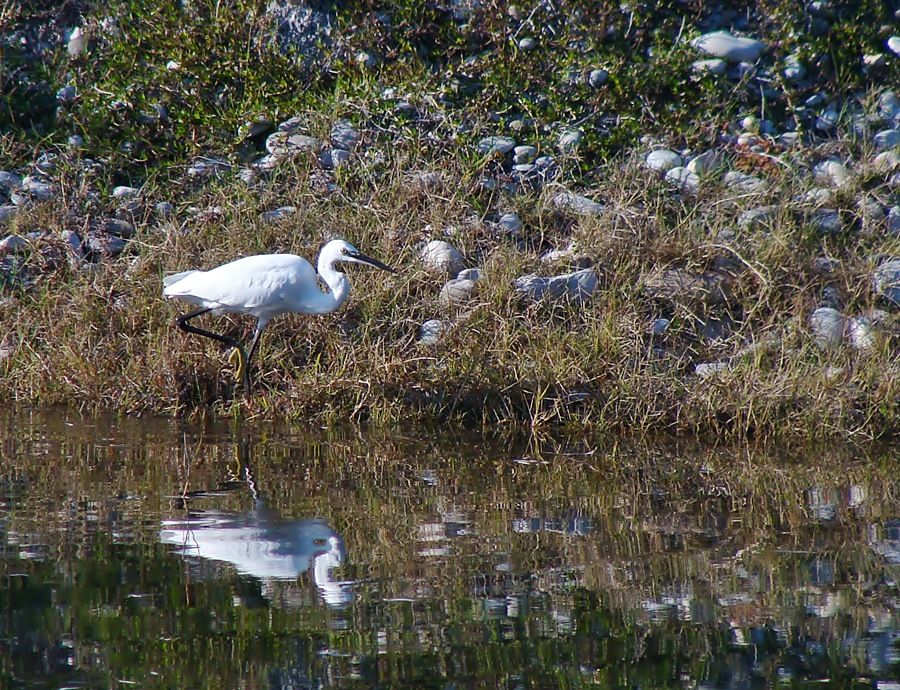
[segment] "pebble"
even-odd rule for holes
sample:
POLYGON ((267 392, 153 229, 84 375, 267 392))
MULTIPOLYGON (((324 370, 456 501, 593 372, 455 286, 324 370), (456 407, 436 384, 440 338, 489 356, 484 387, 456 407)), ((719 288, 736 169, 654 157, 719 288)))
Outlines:
POLYGON ((224 159, 212 157, 213 158, 201 158, 195 159, 186 171, 187 176, 191 178, 207 178, 221 173, 232 168, 224 159))
POLYGON ((884 151, 900 147, 900 130, 896 129, 888 129, 880 131, 874 135, 873 142, 876 148, 882 151, 884 151))
POLYGON ((712 304, 720 304, 726 300, 728 290, 726 278, 716 273, 698 274, 683 268, 654 269, 643 282, 645 291, 652 298, 663 301, 678 304, 701 303, 712 304))
POLYGON ((900 36, 894 35, 887 39, 886 44, 887 48, 897 56, 900 57, 900 36))
POLYGON ((551 205, 559 210, 583 216, 593 216, 601 214, 604 209, 603 205, 584 196, 575 194, 570 192, 559 192, 551 198, 551 205))
POLYGON ((482 279, 482 273, 480 269, 476 268, 467 268, 469 269, 464 269, 457 274, 457 279, 464 280, 478 281, 482 279))
POLYGON ((456 278, 449 281, 442 287, 438 296, 438 301, 444 306, 452 306, 464 304, 474 296, 478 289, 476 281, 469 279, 464 279, 456 278))
POLYGON ((518 41, 518 45, 519 49, 527 52, 533 50, 537 48, 537 40, 531 37, 524 37, 518 41))
POLYGON ((724 163, 723 157, 718 151, 708 150, 696 156, 688 162, 686 169, 700 177, 703 177, 716 171, 722 167, 724 163))
POLYGON ((900 153, 893 150, 884 151, 875 156, 872 163, 873 167, 877 172, 888 173, 900 167, 900 153))
POLYGON ((442 336, 449 327, 444 321, 436 319, 432 319, 425 322, 420 326, 418 343, 425 345, 434 345, 440 342, 442 336))
POLYGON ((270 135, 266 140, 265 146, 267 151, 273 155, 278 156, 292 156, 300 154, 307 151, 318 151, 321 146, 321 142, 317 138, 302 134, 292 133, 285 131, 276 131, 270 135))
POLYGON ((519 217, 515 212, 508 212, 501 216, 498 222, 498 226, 505 232, 513 236, 515 236, 519 234, 523 227, 523 223, 519 217))
POLYGON ((676 185, 679 189, 689 192, 695 192, 699 189, 700 179, 696 173, 692 172, 685 167, 676 167, 667 171, 665 177, 667 181, 676 185))
POLYGON ((516 146, 516 142, 513 138, 504 136, 489 136, 481 139, 477 146, 478 151, 483 154, 496 154, 505 155, 511 151, 516 146))
POLYGON ((69 230, 65 230, 60 233, 62 238, 69 250, 70 260, 71 260, 77 263, 83 261, 85 256, 84 246, 80 237, 73 231, 69 230))
POLYGON ((829 208, 821 208, 813 211, 810 217, 810 221, 815 228, 820 234, 831 235, 840 233, 843 229, 843 222, 838 210, 829 208))
POLYGON ((114 235, 107 235, 103 236, 93 236, 88 239, 87 244, 88 249, 94 254, 111 258, 115 257, 123 252, 127 244, 125 240, 114 235))
POLYGON ((355 57, 355 62, 359 65, 368 69, 373 69, 378 66, 379 62, 378 56, 371 52, 365 51, 359 51, 355 57))
POLYGON ((588 84, 593 88, 599 88, 605 84, 606 84, 609 79, 609 72, 604 69, 593 69, 588 76, 588 84))
POLYGON ((765 44, 757 40, 736 36, 726 31, 718 31, 705 34, 692 41, 694 47, 708 54, 734 63, 745 62, 755 62, 766 48, 765 44))
POLYGON ((175 212, 175 206, 171 203, 167 201, 160 201, 155 205, 154 210, 157 216, 161 218, 169 218, 174 216, 175 212))
POLYGON ((717 76, 721 76, 725 74, 727 70, 727 61, 720 59, 707 59, 692 62, 692 73, 700 75, 709 73, 717 76))
POLYGON ((22 180, 19 175, 6 171, 0 170, 0 189, 3 189, 9 192, 19 189, 22 184, 22 180))
POLYGON ((331 129, 330 136, 331 143, 337 148, 347 151, 352 151, 360 141, 360 135, 358 131, 349 120, 338 120, 333 125, 331 129))
POLYGON ((726 372, 730 369, 730 363, 721 361, 715 362, 699 363, 695 365, 695 374, 700 378, 710 378, 720 374, 726 372))
POLYGON ((27 240, 19 235, 11 234, 0 241, 0 254, 21 252, 25 250, 29 244, 27 240))
POLYGON ((900 236, 900 206, 893 206, 889 211, 887 215, 887 228, 889 233, 895 237, 900 236))
POLYGON ((816 182, 838 188, 843 188, 848 186, 851 180, 851 177, 847 167, 838 161, 828 160, 815 165, 813 169, 813 175, 816 182))
POLYGON ((134 236, 135 230, 134 226, 128 221, 112 218, 103 221, 101 225, 102 229, 107 233, 124 238, 130 238, 134 236))
POLYGON ((87 45, 87 37, 81 27, 76 27, 69 36, 66 46, 67 52, 70 57, 74 59, 82 55, 87 45))
POLYGON ((264 212, 260 214, 260 218, 264 221, 269 222, 276 222, 281 221, 293 215, 297 212, 297 208, 293 206, 283 206, 270 211, 264 212))
POLYGON ((596 272, 592 269, 584 269, 570 273, 546 277, 533 274, 522 276, 516 279, 514 285, 517 292, 534 300, 539 301, 545 298, 570 301, 576 303, 583 302, 591 296, 599 285, 599 279, 596 272))
POLYGON ((537 155, 538 150, 535 146, 521 145, 513 148, 514 157, 513 162, 517 164, 523 164, 532 162, 537 155))
POLYGON ((663 317, 654 319, 650 326, 650 332, 653 337, 661 337, 665 335, 671 325, 671 321, 668 319, 663 317))
POLYGON ((797 55, 789 55, 785 60, 785 67, 782 73, 787 81, 795 85, 802 81, 806 77, 807 71, 805 66, 797 55))
POLYGON ((748 194, 761 192, 766 189, 767 185, 766 181, 758 177, 737 171, 730 171, 723 177, 723 183, 736 192, 748 194))
POLYGON ((344 166, 349 160, 351 155, 349 151, 342 149, 332 149, 330 152, 331 162, 334 169, 338 169, 344 166))
POLYGON ((454 246, 445 241, 439 240, 431 240, 421 250, 421 260, 426 267, 446 273, 452 276, 456 276, 460 271, 464 269, 464 257, 454 246))
POLYGON ((646 166, 652 170, 665 173, 672 169, 683 165, 683 159, 679 154, 669 149, 657 149, 649 153, 645 160, 646 166))
POLYGON ((78 149, 83 148, 85 143, 84 139, 81 135, 75 134, 68 137, 67 141, 68 145, 71 149, 78 149))
POLYGON ((900 258, 892 258, 882 263, 873 273, 873 288, 876 295, 885 299, 896 307, 900 307, 900 258))
POLYGON ((840 346, 844 336, 845 324, 844 318, 838 310, 832 307, 819 307, 810 315, 808 324, 816 344, 823 350, 840 346))
POLYGON ((31 197, 40 201, 44 201, 48 200, 54 196, 54 189, 51 185, 33 176, 26 176, 22 181, 21 190, 31 197))
POLYGON ((583 132, 576 130, 571 130, 563 133, 558 140, 558 148, 565 153, 570 153, 575 151, 581 143, 583 139, 583 132))
POLYGON ((14 205, 2 205, 0 208, 0 225, 6 224, 13 220, 19 211, 19 207, 14 205))
POLYGON ((238 179, 246 185, 251 186, 256 183, 259 177, 259 174, 255 168, 251 167, 243 167, 237 174, 238 179))
POLYGON ((116 186, 112 191, 111 196, 116 199, 132 199, 137 197, 140 193, 138 189, 128 186, 116 186))
POLYGON ((885 56, 879 52, 874 54, 867 54, 863 56, 863 67, 864 71, 877 70, 885 69, 887 63, 885 56))
POLYGON ((835 129, 840 117, 837 109, 829 108, 816 118, 814 126, 818 130, 827 133, 835 129))
POLYGON ((750 209, 743 212, 739 217, 737 222, 740 229, 745 230, 753 230, 761 228, 767 225, 774 218, 776 210, 776 206, 767 206, 750 209))
POLYGON ((846 323, 846 331, 849 342, 853 348, 862 351, 867 351, 873 349, 877 343, 877 339, 874 322, 868 316, 850 317, 846 323))
POLYGON ((77 99, 77 90, 75 86, 71 85, 67 85, 57 90, 55 96, 58 103, 65 104, 72 103, 77 99))

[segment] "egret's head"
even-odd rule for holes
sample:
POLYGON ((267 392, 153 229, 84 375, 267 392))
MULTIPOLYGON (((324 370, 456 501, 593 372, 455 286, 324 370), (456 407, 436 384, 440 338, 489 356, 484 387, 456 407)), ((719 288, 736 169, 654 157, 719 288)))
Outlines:
POLYGON ((327 256, 333 262, 346 262, 357 263, 372 266, 389 272, 396 273, 394 269, 381 262, 362 253, 349 243, 343 240, 333 240, 327 244, 323 250, 322 255, 327 256))

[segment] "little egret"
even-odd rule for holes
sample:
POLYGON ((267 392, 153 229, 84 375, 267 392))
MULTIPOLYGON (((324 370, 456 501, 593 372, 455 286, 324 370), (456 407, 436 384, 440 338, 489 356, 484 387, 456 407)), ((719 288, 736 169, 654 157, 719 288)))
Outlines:
POLYGON ((318 275, 330 289, 325 293, 319 287, 316 270, 302 257, 291 254, 270 254, 245 257, 207 271, 189 270, 164 277, 164 296, 183 300, 201 308, 176 319, 177 325, 184 331, 213 339, 232 347, 238 358, 236 377, 242 378, 246 396, 250 395, 250 365, 261 334, 272 318, 282 313, 325 314, 337 310, 349 297, 350 287, 347 277, 334 267, 339 262, 361 263, 394 273, 394 269, 364 254, 344 240, 331 240, 320 251, 317 264, 318 275), (215 314, 240 313, 255 316, 258 322, 247 354, 238 340, 193 326, 188 321, 208 312, 215 314))

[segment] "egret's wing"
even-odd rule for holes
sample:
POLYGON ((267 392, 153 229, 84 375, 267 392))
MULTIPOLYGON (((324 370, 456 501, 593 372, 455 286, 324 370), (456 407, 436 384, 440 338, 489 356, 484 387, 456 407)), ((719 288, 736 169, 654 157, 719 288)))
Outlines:
POLYGON ((192 274, 196 273, 198 271, 192 270, 185 271, 168 275, 163 278, 163 283, 164 287, 168 287, 176 283, 192 274))

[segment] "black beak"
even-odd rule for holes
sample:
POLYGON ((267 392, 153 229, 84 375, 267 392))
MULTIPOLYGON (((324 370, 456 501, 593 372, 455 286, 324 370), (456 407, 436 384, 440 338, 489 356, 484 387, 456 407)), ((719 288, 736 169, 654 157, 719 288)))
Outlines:
POLYGON ((377 260, 367 256, 359 252, 355 252, 357 253, 350 255, 359 262, 392 273, 397 273, 397 271, 389 266, 377 260))

